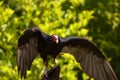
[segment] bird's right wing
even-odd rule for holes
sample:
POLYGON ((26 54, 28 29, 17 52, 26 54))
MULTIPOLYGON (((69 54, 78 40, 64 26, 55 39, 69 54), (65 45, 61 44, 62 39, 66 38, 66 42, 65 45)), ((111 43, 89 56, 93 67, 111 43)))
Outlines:
POLYGON ((37 55, 37 47, 36 49, 37 43, 37 36, 34 36, 34 31, 33 33, 30 29, 25 32, 24 33, 19 39, 18 42, 18 46, 17 59, 18 73, 22 74, 21 75, 21 79, 23 76, 25 79, 26 75, 26 71, 29 70, 34 59, 37 55))

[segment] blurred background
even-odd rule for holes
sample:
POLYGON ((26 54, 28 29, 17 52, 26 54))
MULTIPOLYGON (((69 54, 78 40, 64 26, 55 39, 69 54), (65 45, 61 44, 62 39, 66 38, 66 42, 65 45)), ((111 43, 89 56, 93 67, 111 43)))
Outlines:
MULTIPOLYGON (((44 32, 51 35, 52 34, 56 34, 61 37, 66 37, 73 36, 84 37, 90 40, 94 43, 102 50, 112 66, 118 78, 118 80, 120 80, 120 1, 118 0, 0 0, 0 80, 20 80, 20 76, 18 75, 16 63, 17 47, 17 41, 20 36, 23 32, 23 31, 32 26, 37 26, 44 32)), ((65 54, 66 55, 61 55, 57 57, 57 64, 59 64, 61 69, 60 78, 60 80, 92 80, 94 79, 89 79, 89 76, 88 76, 84 73, 79 65, 71 55, 65 54)), ((37 57, 33 62, 31 70, 27 72, 27 80, 40 80, 43 70, 43 62, 40 57, 37 57)), ((52 68, 53 64, 50 56, 49 59, 49 64, 48 68, 52 68)))

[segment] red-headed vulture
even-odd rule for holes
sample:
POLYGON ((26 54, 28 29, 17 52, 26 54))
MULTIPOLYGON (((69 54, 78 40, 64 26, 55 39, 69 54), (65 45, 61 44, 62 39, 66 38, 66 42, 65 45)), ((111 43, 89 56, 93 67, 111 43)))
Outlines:
MULTIPOLYGON (((79 37, 75 37, 61 38, 56 35, 51 35, 51 36, 43 32, 38 28, 37 27, 33 27, 28 29, 20 36, 20 37, 18 41, 18 47, 17 60, 18 72, 22 75, 20 76, 26 78, 26 71, 30 69, 33 61, 37 55, 37 54, 41 54, 40 55, 43 60, 45 66, 47 66, 48 61, 47 60, 47 56, 50 55, 55 59, 61 52, 65 53, 69 53, 69 54, 73 55, 77 62, 80 63, 81 67, 82 67, 83 71, 91 77, 92 77, 96 80, 117 80, 116 74, 115 73, 110 64, 102 53, 93 43, 88 40, 84 38, 79 37)), ((45 67, 45 71, 46 73, 46 69, 45 67)), ((56 63, 55 64, 56 66, 56 63)))

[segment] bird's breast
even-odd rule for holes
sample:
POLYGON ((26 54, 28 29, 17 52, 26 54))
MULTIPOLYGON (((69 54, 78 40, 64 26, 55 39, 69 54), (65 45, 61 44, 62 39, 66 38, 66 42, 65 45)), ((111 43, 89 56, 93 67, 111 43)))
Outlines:
POLYGON ((57 56, 61 51, 61 47, 60 46, 56 44, 51 44, 53 45, 48 45, 47 48, 47 53, 48 55, 57 56))

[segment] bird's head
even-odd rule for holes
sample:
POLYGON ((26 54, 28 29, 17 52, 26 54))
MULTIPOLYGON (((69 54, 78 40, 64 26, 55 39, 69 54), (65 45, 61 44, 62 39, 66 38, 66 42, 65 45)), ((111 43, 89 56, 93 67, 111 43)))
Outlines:
POLYGON ((59 40, 57 35, 54 34, 51 36, 53 41, 57 44, 59 43, 59 40))

